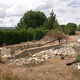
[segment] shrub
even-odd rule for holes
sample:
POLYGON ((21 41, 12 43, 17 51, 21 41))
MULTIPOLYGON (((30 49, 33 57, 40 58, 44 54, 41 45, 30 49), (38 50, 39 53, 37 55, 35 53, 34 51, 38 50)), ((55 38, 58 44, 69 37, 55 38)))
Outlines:
POLYGON ((74 23, 69 23, 65 26, 64 31, 65 33, 71 35, 75 35, 77 30, 77 25, 74 23))
POLYGON ((34 40, 35 37, 35 40, 38 40, 42 38, 48 31, 49 30, 43 30, 45 29, 36 28, 38 29, 33 29, 23 30, 25 29, 19 30, 0 30, 0 45, 4 44, 5 43, 8 45, 10 45, 22 42, 30 41, 34 40))
POLYGON ((79 62, 80 62, 80 56, 79 54, 76 58, 76 61, 79 62))

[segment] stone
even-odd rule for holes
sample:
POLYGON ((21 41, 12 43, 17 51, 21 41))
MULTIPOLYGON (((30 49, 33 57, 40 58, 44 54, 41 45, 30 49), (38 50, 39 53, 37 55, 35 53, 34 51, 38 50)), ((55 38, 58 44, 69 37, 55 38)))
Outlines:
POLYGON ((50 57, 47 55, 43 55, 42 58, 46 60, 50 57))
POLYGON ((80 63, 77 63, 78 67, 78 70, 80 70, 80 63))
POLYGON ((54 58, 55 56, 56 54, 56 56, 62 58, 60 59, 64 59, 65 58, 66 60, 66 56, 71 55, 77 54, 76 53, 74 49, 73 50, 73 46, 72 42, 71 44, 67 44, 66 46, 66 44, 63 46, 59 46, 59 47, 46 50, 42 51, 39 52, 34 54, 28 58, 27 57, 23 58, 15 59, 10 62, 11 63, 18 65, 21 65, 26 64, 27 66, 27 63, 31 64, 34 63, 32 64, 37 64, 41 62, 45 62, 44 61, 49 59, 50 58, 54 58), (71 47, 70 45, 71 45, 72 45, 71 47))

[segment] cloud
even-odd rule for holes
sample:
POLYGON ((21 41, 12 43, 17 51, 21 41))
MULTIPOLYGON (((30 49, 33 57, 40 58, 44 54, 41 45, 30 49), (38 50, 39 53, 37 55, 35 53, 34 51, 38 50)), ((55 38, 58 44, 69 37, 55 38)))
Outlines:
POLYGON ((7 17, 8 16, 21 16, 26 12, 29 10, 34 9, 35 8, 37 4, 40 4, 38 2, 40 1, 34 0, 14 0, 14 4, 10 5, 12 6, 6 10, 7 17), (33 6, 34 6, 34 7, 33 8, 33 6))
POLYGON ((45 16, 49 16, 49 15, 52 9, 53 11, 54 9, 54 13, 55 13, 58 20, 60 24, 65 24, 69 22, 74 22, 78 24, 80 24, 80 18, 79 14, 80 16, 80 10, 79 12, 80 6, 80 0, 75 0, 77 1, 73 0, 0 0, 0 24, 4 24, 3 25, 5 24, 5 26, 14 26, 18 23, 20 19, 23 15, 23 14, 29 10, 32 10, 30 9, 35 10, 42 11, 47 15, 45 16))
POLYGON ((48 9, 53 8, 54 4, 54 1, 52 0, 48 1, 50 0, 42 0, 44 1, 40 1, 42 2, 37 6, 35 10, 50 10, 48 9))
POLYGON ((80 24, 80 19, 76 19, 78 18, 80 14, 80 10, 79 12, 80 6, 80 0, 75 0, 77 1, 73 0, 44 0, 44 2, 35 9, 39 10, 44 11, 48 16, 51 11, 53 8, 55 15, 56 13, 56 16, 60 24, 65 24, 69 22, 74 22, 78 24, 80 24), (77 18, 76 18, 76 17, 77 17, 77 18))
POLYGON ((18 6, 14 5, 12 6, 6 10, 6 14, 8 17, 11 16, 21 16, 24 12, 22 11, 24 11, 21 6, 17 7, 18 6))
POLYGON ((1 22, 4 24, 6 25, 4 26, 9 26, 7 25, 11 26, 9 25, 13 26, 17 24, 22 16, 23 16, 23 14, 29 10, 33 9, 37 6, 35 5, 38 5, 40 0, 7 0, 3 1, 5 0, 0 0, 0 18, 2 18, 1 22), (34 6, 34 7, 33 8, 33 6, 34 6), (14 19, 15 19, 15 20, 14 21, 14 19), (12 20, 13 20, 13 21, 12 22, 12 20))
POLYGON ((70 6, 71 6, 75 8, 80 7, 80 1, 78 0, 76 1, 72 1, 72 2, 67 5, 70 6))
POLYGON ((80 6, 79 6, 80 1, 79 0, 76 0, 76 1, 75 0, 66 0, 66 1, 61 2, 58 0, 59 2, 56 2, 56 4, 58 3, 58 6, 55 5, 55 12, 57 16, 57 19, 58 19, 59 23, 62 23, 65 24, 69 22, 75 22, 75 23, 80 24, 80 19, 77 20, 76 17, 78 18, 79 17, 80 11, 79 10, 80 9, 80 6), (76 6, 76 7, 73 7, 76 6), (75 3, 73 4, 73 3, 75 3), (73 5, 74 5, 74 6, 73 5))
POLYGON ((0 2, 0 18, 4 18, 6 16, 6 12, 5 12, 8 7, 9 9, 9 5, 6 4, 2 2, 1 4, 0 2))
POLYGON ((5 26, 12 27, 16 26, 14 25, 17 24, 18 21, 19 23, 20 17, 18 16, 12 16, 10 17, 5 17, 3 20, 3 24, 5 24, 5 26))
POLYGON ((0 24, 4 23, 3 22, 1 17, 0 20, 0 24))

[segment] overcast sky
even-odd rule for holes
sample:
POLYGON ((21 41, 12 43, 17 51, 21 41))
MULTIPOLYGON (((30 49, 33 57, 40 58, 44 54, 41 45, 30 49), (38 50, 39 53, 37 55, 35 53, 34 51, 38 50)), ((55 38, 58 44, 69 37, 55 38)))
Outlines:
POLYGON ((45 16, 49 16, 49 15, 52 9, 56 15, 57 19, 58 20, 60 24, 65 24, 69 22, 74 22, 78 24, 80 24, 80 0, 0 0, 0 26, 3 27, 3 26, 7 27, 5 26, 9 27, 13 27, 18 23, 20 19, 23 15, 23 14, 29 10, 38 10, 42 11, 47 15, 45 16))

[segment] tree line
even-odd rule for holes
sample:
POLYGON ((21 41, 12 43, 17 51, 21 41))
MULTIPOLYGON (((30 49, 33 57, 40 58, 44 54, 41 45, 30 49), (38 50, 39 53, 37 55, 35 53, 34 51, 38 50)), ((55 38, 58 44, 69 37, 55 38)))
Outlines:
POLYGON ((33 10, 26 12, 20 20, 21 21, 17 24, 16 28, 17 26, 17 29, 26 29, 26 30, 30 28, 35 29, 36 28, 40 28, 41 27, 45 29, 50 29, 48 30, 52 29, 56 30, 54 29, 60 30, 66 34, 72 35, 76 34, 76 32, 75 34, 76 30, 80 30, 80 28, 79 26, 78 28, 76 23, 67 23, 65 26, 64 24, 62 25, 59 24, 56 18, 56 16, 53 11, 53 9, 51 12, 49 17, 45 16, 46 15, 42 12, 38 11, 31 11, 33 10))
POLYGON ((51 30, 56 30, 64 32, 66 34, 72 35, 76 34, 77 29, 78 30, 80 31, 80 24, 78 28, 76 23, 68 23, 65 25, 60 25, 57 20, 56 17, 56 16, 53 11, 53 9, 51 12, 49 17, 48 17, 42 12, 38 11, 34 11, 30 10, 31 11, 26 12, 20 20, 16 27, 16 29, 12 30, 0 30, 0 45, 1 45, 5 43, 8 45, 14 44, 22 42, 30 41, 34 40, 38 40, 42 38, 45 34, 51 30))
POLYGON ((3 44, 10 45, 18 43, 30 41, 34 40, 38 40, 42 38, 48 31, 49 30, 37 29, 39 28, 32 30, 34 29, 28 29, 27 31, 25 30, 0 30, 0 44, 2 47, 3 44))

